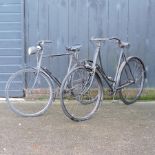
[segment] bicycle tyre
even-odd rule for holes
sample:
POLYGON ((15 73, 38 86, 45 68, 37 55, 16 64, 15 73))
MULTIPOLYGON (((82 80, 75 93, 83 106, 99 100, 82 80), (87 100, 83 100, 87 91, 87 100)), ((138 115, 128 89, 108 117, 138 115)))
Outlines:
POLYGON ((135 102, 139 99, 143 89, 145 80, 145 68, 143 63, 139 58, 135 57, 129 57, 127 61, 122 68, 120 75, 120 79, 119 84, 120 86, 127 82, 129 82, 133 80, 133 78, 135 79, 133 83, 132 84, 125 87, 121 89, 120 88, 119 95, 121 100, 127 105, 129 105, 135 102))
POLYGON ((88 87, 86 86, 88 81, 89 76, 92 74, 92 70, 89 68, 84 67, 86 66, 78 66, 78 67, 74 69, 67 75, 66 76, 63 81, 60 90, 60 96, 62 108, 63 111, 68 118, 74 121, 83 121, 87 120, 92 117, 92 116, 97 110, 100 104, 100 101, 102 98, 103 93, 102 88, 102 84, 101 80, 97 74, 95 74, 94 79, 91 86, 89 84, 88 87), (85 92, 84 93, 84 88, 87 91, 85 92))
POLYGON ((42 70, 38 73, 37 69, 31 68, 26 68, 18 71, 10 76, 9 80, 7 82, 5 92, 6 96, 6 100, 8 104, 12 111, 21 116, 30 117, 42 115, 48 108, 51 105, 53 96, 53 92, 52 85, 51 86, 50 80, 47 74, 43 71, 42 70))

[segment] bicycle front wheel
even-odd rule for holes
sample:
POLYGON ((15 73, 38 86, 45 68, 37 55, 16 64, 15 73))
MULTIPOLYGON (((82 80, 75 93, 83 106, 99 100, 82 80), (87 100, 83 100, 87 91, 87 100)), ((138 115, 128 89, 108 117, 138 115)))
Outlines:
POLYGON ((137 98, 138 100, 142 92, 144 84, 145 78, 145 70, 143 62, 138 58, 136 57, 131 57, 125 64, 121 72, 119 85, 122 87, 119 92, 120 97, 123 102, 128 105, 133 103, 136 102, 137 98))
POLYGON ((83 121, 89 119, 95 112, 98 108, 100 104, 100 101, 102 97, 102 84, 100 79, 97 75, 97 73, 94 77, 91 70, 84 67, 85 66, 80 66, 71 71, 65 78, 63 81, 60 92, 62 107, 62 108, 64 112, 67 117, 74 121, 83 121))
POLYGON ((29 69, 23 69, 18 71, 11 76, 8 81, 6 85, 6 91, 5 89, 6 96, 6 100, 12 110, 19 115, 24 116, 38 116, 42 114, 47 110, 49 106, 52 102, 53 93, 52 92, 53 89, 48 76, 47 76, 45 72, 41 71, 40 70, 39 74, 37 70, 32 68, 27 68, 29 69))

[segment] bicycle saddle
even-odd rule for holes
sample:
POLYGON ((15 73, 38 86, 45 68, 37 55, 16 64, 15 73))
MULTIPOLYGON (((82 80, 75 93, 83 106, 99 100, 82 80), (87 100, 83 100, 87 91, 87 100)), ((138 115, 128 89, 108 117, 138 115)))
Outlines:
POLYGON ((82 46, 80 45, 73 45, 75 46, 66 47, 66 50, 71 51, 79 51, 82 46))
POLYGON ((119 44, 119 47, 122 48, 127 48, 131 45, 127 42, 122 42, 122 40, 119 44))

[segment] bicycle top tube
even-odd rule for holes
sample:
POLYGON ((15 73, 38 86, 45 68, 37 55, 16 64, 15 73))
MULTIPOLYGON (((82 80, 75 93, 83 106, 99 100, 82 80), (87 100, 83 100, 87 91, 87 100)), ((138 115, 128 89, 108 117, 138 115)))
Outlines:
POLYGON ((63 56, 67 55, 65 56, 70 55, 72 54, 68 53, 63 53, 61 54, 45 54, 44 53, 43 58, 52 57, 58 57, 61 56, 59 57, 63 56))
POLYGON ((60 56, 74 55, 80 51, 80 48, 83 47, 79 44, 80 45, 69 46, 71 47, 66 47, 66 50, 69 52, 57 54, 53 54, 43 55, 43 58, 50 57, 60 57, 58 56, 62 57, 60 56))
POLYGON ((71 67, 73 62, 76 62, 77 63, 79 58, 77 57, 79 57, 79 53, 80 49, 82 46, 79 44, 73 46, 67 47, 66 48, 67 52, 63 53, 53 54, 44 54, 44 44, 47 43, 53 43, 49 40, 41 40, 40 42, 39 40, 36 46, 29 47, 28 50, 28 54, 30 55, 34 55, 35 53, 37 60, 37 66, 38 70, 40 69, 42 62, 42 58, 51 58, 65 56, 69 56, 69 65, 70 63, 69 67, 70 65, 69 70, 71 67))

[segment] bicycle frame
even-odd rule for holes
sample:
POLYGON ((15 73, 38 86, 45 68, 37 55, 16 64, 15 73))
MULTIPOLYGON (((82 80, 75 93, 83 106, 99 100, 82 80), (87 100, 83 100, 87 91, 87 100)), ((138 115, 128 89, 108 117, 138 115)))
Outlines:
POLYGON ((112 94, 115 94, 118 90, 123 88, 134 83, 134 79, 135 80, 130 68, 130 66, 127 61, 127 58, 124 52, 124 46, 123 48, 121 47, 120 55, 119 57, 117 66, 116 71, 114 77, 114 79, 112 79, 106 75, 105 71, 104 71, 101 59, 101 47, 102 43, 106 43, 104 42, 110 40, 115 39, 121 42, 119 39, 115 38, 110 38, 112 39, 106 38, 97 38, 95 39, 91 39, 92 41, 96 41, 96 48, 95 53, 93 59, 92 65, 92 69, 94 74, 95 75, 97 63, 97 59, 99 58, 99 63, 100 65, 98 69, 100 74, 101 74, 102 78, 103 78, 110 89, 110 92, 111 90, 112 94), (132 77, 133 78, 133 82, 127 83, 120 86, 119 83, 120 71, 122 63, 122 62, 127 63, 132 77))
MULTIPOLYGON (((40 70, 41 71, 45 72, 51 79, 51 81, 53 80, 57 85, 59 88, 61 85, 61 83, 48 69, 41 66, 42 62, 42 60, 43 58, 56 57, 69 56, 69 63, 67 71, 68 74, 70 70, 76 66, 77 63, 78 65, 78 54, 80 46, 74 47, 76 48, 72 50, 71 48, 69 49, 68 47, 68 53, 58 54, 56 54, 44 55, 44 50, 43 46, 46 42, 46 41, 41 41, 38 43, 39 47, 37 46, 36 48, 38 48, 38 51, 36 54, 37 64, 36 68, 37 70, 37 74, 34 81, 32 88, 34 87, 37 81, 40 70), (77 48, 79 49, 76 49, 77 48)), ((47 43, 49 43, 49 41, 47 41, 47 43)), ((35 54, 34 52, 31 53, 35 54)), ((37 51, 36 49, 35 50, 37 51)))

